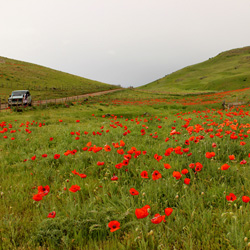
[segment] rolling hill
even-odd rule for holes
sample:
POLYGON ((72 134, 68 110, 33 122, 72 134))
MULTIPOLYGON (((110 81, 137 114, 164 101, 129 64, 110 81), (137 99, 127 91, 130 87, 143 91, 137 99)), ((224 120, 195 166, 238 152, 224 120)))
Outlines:
POLYGON ((84 94, 119 88, 118 86, 106 84, 104 83, 88 79, 70 74, 55 70, 45 67, 30 63, 15 60, 3 57, 0 57, 0 95, 2 102, 6 101, 7 96, 11 93, 12 90, 19 89, 29 89, 34 97, 37 99, 65 97, 84 94))
POLYGON ((222 91, 240 89, 246 88, 250 86, 250 46, 247 47, 235 49, 220 53, 219 55, 204 62, 189 66, 175 72, 155 81, 137 88, 141 90, 178 93, 185 92, 189 93, 194 92, 222 91))

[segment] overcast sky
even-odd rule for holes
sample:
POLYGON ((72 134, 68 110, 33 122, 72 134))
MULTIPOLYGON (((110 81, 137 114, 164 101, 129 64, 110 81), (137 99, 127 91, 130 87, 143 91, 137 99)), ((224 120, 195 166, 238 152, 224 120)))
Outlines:
POLYGON ((250 45, 250 0, 114 0, 0 0, 0 56, 34 63, 51 68, 107 83, 125 86, 138 86, 146 84, 184 67, 193 64, 203 61, 215 56, 220 52, 250 45))

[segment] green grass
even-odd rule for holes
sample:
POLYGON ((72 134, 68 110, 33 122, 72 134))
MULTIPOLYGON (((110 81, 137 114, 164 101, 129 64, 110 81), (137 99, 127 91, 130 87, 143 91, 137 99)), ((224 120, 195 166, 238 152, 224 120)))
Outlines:
POLYGON ((24 62, 2 57, 0 57, 0 97, 2 102, 6 102, 7 98, 12 91, 20 89, 29 89, 32 95, 35 100, 59 98, 96 92, 118 88, 118 86, 103 83, 66 73, 30 63, 24 62))
POLYGON ((216 91, 223 91, 241 89, 249 87, 250 75, 249 69, 250 65, 250 47, 245 47, 220 53, 219 55, 204 62, 189 66, 175 72, 153 82, 137 88, 139 89, 149 91, 179 93, 192 93, 216 91))
MULTIPOLYGON (((90 98, 89 102, 75 102, 70 105, 56 105, 47 109, 43 106, 21 112, 6 110, 1 112, 1 122, 5 120, 8 131, 0 134, 0 242, 0 249, 55 249, 247 249, 250 235, 249 203, 245 204, 240 197, 244 195, 250 196, 249 171, 249 138, 233 140, 224 132, 233 129, 229 126, 219 126, 227 119, 234 124, 245 125, 250 123, 248 105, 244 110, 220 111, 219 103, 197 106, 184 106, 177 102, 168 105, 160 102, 148 105, 138 103, 150 98, 157 99, 156 95, 126 90, 112 95, 90 98), (125 142, 124 150, 125 154, 132 146, 147 153, 136 158, 132 157, 127 166, 118 169, 114 166, 125 158, 111 145, 121 140, 125 142), (50 185, 50 193, 37 203, 32 198, 39 185, 50 185), (163 215, 165 207, 172 207, 174 211, 163 223, 153 224, 151 220, 157 212, 163 215), (178 146, 191 149, 192 155, 187 158, 187 153, 179 155, 172 152, 170 156, 164 156, 165 149, 178 146), (102 150, 96 153, 82 150, 90 140, 93 145, 104 147, 107 143, 113 149, 109 152, 102 150), (149 217, 138 220, 135 215, 135 210, 147 204, 151 207, 149 217), (172 177, 173 171, 180 171, 186 167, 189 171, 186 177, 191 179, 190 186, 183 183, 185 176, 178 180, 172 177), (189 126, 200 125, 205 129, 189 134, 184 126, 188 118, 191 118, 189 126), (112 234, 107 225, 112 219, 121 222, 121 228, 112 234), (203 170, 195 174, 189 167, 189 163, 203 163, 203 170), (155 181, 150 177, 155 169, 162 173, 162 178, 155 181), (191 140, 188 146, 184 142, 191 137, 205 136, 197 143, 191 140), (232 192, 237 196, 237 200, 229 203, 225 196, 232 192), (74 169, 80 173, 84 173, 88 176, 84 180, 70 172, 74 169), (68 192, 68 188, 76 184, 82 189, 75 193, 68 192), (140 174, 143 169, 149 172, 149 179, 141 179, 140 174), (139 196, 131 196, 128 190, 132 187, 139 191, 139 196), (216 156, 212 160, 205 157, 205 152, 215 152, 216 156), (78 150, 76 154, 66 156, 62 153, 74 149, 78 150), (228 163, 231 167, 225 171, 219 170, 223 163, 228 163), (216 134, 221 127, 223 138, 216 136, 210 138, 210 134, 216 134), (52 219, 46 217, 50 211, 56 211, 56 217, 52 219), (132 101, 128 104, 112 104, 118 100, 132 101), (162 155, 163 159, 158 162, 154 158, 155 154, 162 155), (171 137, 172 126, 180 133, 171 137), (118 181, 110 181, 114 173, 119 177, 118 181), (69 133, 80 131, 79 140, 75 140, 76 134, 69 133), (236 158, 232 163, 228 158, 233 153, 236 158), (173 168, 165 169, 163 163, 169 163, 173 168), (54 154, 61 154, 60 159, 54 160, 54 154), (104 166, 98 166, 97 161, 105 161, 104 166), (244 159, 248 162, 244 166, 239 163, 244 159), (240 141, 246 141, 246 146, 240 146, 240 141), (141 135, 142 128, 146 131, 146 135, 141 135), (35 161, 30 160, 33 155, 37 156, 35 161), (41 154, 47 154, 48 158, 42 158, 41 154), (213 127, 213 132, 204 132, 213 127), (213 148, 211 143, 216 143, 217 147, 213 148), (130 133, 124 134, 128 129, 130 133)), ((249 127, 236 129, 235 133, 248 135, 249 127)), ((180 101, 184 97, 178 97, 176 101, 180 101)))

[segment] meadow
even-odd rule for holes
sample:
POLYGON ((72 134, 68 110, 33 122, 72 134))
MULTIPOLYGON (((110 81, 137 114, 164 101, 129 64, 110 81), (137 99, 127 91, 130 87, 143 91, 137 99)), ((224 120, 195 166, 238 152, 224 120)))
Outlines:
POLYGON ((46 108, 42 106, 30 108, 19 112, 7 109, 0 113, 0 202, 0 249, 250 249, 250 218, 249 214, 250 190, 250 139, 250 106, 246 105, 222 111, 221 100, 249 99, 249 89, 244 90, 211 95, 175 96, 147 93, 129 90, 100 97, 89 98, 87 102, 75 102, 46 108))

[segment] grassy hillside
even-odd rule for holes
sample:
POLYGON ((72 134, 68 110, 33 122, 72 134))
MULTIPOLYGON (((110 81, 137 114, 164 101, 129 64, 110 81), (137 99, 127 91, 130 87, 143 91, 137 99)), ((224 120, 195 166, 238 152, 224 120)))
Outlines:
POLYGON ((0 96, 3 102, 11 92, 11 91, 17 89, 29 89, 34 97, 35 99, 54 98, 63 97, 88 93, 118 88, 118 86, 111 85, 91 80, 81 77, 62 72, 41 66, 29 63, 6 58, 0 56, 0 96))
POLYGON ((181 92, 201 92, 230 90, 241 89, 249 87, 250 79, 250 46, 242 48, 235 49, 221 53, 215 57, 201 63, 186 67, 153 82, 143 86, 139 87, 139 89, 152 91, 181 92))

